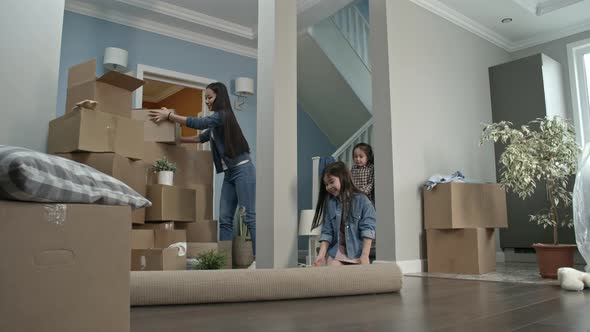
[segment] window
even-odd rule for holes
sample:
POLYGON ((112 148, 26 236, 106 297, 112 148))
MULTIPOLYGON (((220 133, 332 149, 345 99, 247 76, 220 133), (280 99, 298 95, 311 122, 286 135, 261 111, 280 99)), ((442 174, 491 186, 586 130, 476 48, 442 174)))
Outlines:
POLYGON ((589 39, 574 43, 568 45, 569 70, 570 76, 570 84, 572 95, 572 105, 577 137, 579 143, 583 146, 590 141, 590 38, 589 39))

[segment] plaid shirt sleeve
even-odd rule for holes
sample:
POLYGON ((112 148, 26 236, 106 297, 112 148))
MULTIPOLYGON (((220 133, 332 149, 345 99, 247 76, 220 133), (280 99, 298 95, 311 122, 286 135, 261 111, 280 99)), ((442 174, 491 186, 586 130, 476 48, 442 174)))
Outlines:
POLYGON ((353 182, 357 188, 367 195, 373 201, 372 193, 373 195, 374 179, 374 169, 373 165, 362 167, 358 167, 354 165, 351 171, 353 182))

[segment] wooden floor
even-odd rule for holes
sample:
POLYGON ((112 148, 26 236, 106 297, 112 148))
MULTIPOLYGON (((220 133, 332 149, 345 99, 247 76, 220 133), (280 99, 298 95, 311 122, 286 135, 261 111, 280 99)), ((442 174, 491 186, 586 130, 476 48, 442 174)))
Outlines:
POLYGON ((554 286, 516 284, 412 277, 405 277, 401 293, 380 295, 286 301, 190 306, 144 307, 131 309, 131 332, 165 331, 169 332, 218 331, 236 332, 269 331, 285 332, 296 331, 332 331, 337 332, 360 331, 374 332, 387 331, 488 331, 551 332, 590 331, 590 292, 565 292, 554 286))

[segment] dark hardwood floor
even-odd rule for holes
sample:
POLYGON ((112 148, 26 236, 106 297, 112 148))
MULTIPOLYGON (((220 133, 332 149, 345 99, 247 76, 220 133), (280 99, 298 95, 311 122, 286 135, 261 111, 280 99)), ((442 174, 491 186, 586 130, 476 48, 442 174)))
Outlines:
POLYGON ((287 301, 185 306, 145 307, 131 309, 131 332, 165 331, 169 332, 216 331, 240 332, 263 331, 289 332, 294 331, 332 331, 337 332, 360 331, 374 332, 387 331, 501 331, 536 332, 553 331, 557 332, 590 331, 590 292, 566 292, 555 286, 486 282, 429 278, 405 277, 401 294, 393 294, 287 301))

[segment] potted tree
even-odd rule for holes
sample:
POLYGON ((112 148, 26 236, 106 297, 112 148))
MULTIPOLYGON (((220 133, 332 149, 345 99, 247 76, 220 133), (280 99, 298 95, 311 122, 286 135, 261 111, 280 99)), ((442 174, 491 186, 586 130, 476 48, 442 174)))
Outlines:
POLYGON ((153 165, 153 171, 158 174, 158 184, 167 185, 173 185, 173 175, 177 168, 175 163, 170 162, 165 156, 160 159, 155 161, 153 165))
POLYGON ((572 204, 572 192, 567 189, 569 176, 575 175, 578 155, 581 151, 575 140, 574 128, 568 121, 558 117, 547 117, 534 120, 519 129, 515 128, 511 122, 502 121, 484 126, 480 141, 480 145, 487 141, 500 142, 506 145, 505 151, 500 155, 501 173, 501 183, 506 189, 515 193, 524 200, 532 195, 539 184, 545 185, 548 199, 547 208, 531 216, 529 220, 545 228, 549 227, 553 229, 553 244, 532 244, 536 252, 541 276, 545 278, 556 278, 557 268, 566 266, 573 267, 573 256, 577 246, 560 244, 558 237, 558 227, 572 227, 573 221, 566 211, 572 204))

